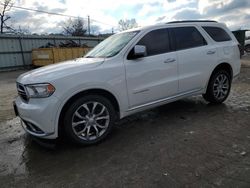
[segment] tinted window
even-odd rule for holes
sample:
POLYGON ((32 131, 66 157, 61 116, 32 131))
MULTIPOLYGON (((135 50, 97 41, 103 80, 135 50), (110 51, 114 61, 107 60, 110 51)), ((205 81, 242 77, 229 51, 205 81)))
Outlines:
POLYGON ((170 51, 169 42, 168 30, 166 29, 157 29, 159 30, 155 30, 148 33, 136 44, 141 45, 145 45, 147 50, 147 56, 155 55, 165 53, 170 51))
POLYGON ((210 27, 203 27, 204 30, 209 34, 212 39, 218 42, 229 41, 232 39, 230 37, 224 29, 217 27, 212 27, 208 26, 210 27))
POLYGON ((205 40, 198 30, 194 27, 179 27, 177 28, 171 28, 171 31, 175 37, 175 40, 176 50, 179 50, 191 48, 202 46, 207 44, 205 40))

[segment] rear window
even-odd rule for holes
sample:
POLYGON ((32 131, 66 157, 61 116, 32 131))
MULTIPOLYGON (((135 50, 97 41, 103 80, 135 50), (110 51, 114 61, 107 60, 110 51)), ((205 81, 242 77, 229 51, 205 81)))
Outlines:
POLYGON ((202 46, 207 45, 206 41, 205 40, 198 30, 194 27, 179 27, 175 28, 170 28, 170 31, 173 32, 174 36, 175 36, 175 40, 176 50, 179 50, 193 48, 202 46))
POLYGON ((218 27, 204 26, 203 29, 209 34, 211 38, 217 42, 221 42, 228 41, 232 40, 230 36, 228 34, 224 29, 218 27))

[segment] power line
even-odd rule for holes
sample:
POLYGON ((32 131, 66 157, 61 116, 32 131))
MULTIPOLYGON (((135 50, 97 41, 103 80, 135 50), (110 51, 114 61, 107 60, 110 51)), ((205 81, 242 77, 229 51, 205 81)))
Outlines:
POLYGON ((53 15, 61 16, 73 18, 80 18, 78 17, 69 15, 58 13, 49 12, 41 10, 28 8, 15 6, 14 5, 11 7, 18 9, 26 10, 36 12, 48 14, 53 15))
MULTIPOLYGON (((76 19, 81 18, 85 20, 87 20, 87 18, 75 16, 64 14, 52 12, 50 12, 42 10, 35 9, 23 7, 13 5, 12 8, 20 9, 30 11, 42 13, 52 15, 67 17, 76 19)), ((106 23, 103 22, 98 20, 92 19, 90 19, 91 21, 106 25, 114 27, 116 27, 116 26, 106 23)), ((5 4, 1 3, 2 6, 5 4)))
POLYGON ((94 19, 89 19, 92 20, 94 22, 95 22, 106 25, 114 27, 118 27, 116 26, 102 22, 94 19))

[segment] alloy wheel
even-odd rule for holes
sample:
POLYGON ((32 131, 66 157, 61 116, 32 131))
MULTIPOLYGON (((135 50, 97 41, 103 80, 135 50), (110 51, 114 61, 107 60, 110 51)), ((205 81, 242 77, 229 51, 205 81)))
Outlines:
POLYGON ((216 78, 214 82, 213 89, 214 97, 219 100, 224 99, 226 97, 227 97, 229 90, 229 81, 228 77, 224 74, 219 74, 216 78))
POLYGON ((103 135, 106 131, 109 125, 110 119, 109 111, 108 110, 104 105, 100 103, 95 101, 90 101, 92 102, 87 102, 81 105, 73 114, 71 123, 72 125, 73 131, 80 139, 88 141, 91 140, 95 140, 103 135))

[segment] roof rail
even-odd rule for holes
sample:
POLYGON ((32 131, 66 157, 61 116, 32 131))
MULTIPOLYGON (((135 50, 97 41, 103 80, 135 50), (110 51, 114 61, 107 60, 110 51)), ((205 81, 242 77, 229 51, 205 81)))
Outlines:
POLYGON ((217 21, 211 20, 184 20, 182 21, 177 21, 167 22, 166 24, 180 23, 186 23, 199 22, 212 22, 217 23, 217 21))

